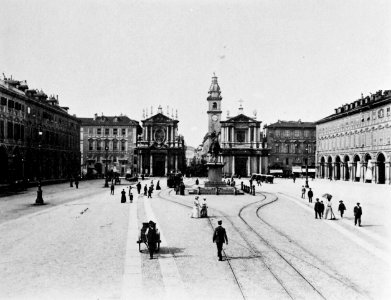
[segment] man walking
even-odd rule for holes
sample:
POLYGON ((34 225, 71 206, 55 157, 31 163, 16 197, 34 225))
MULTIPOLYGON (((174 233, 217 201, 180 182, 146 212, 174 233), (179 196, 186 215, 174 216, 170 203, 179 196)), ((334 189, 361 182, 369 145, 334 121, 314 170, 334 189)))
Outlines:
POLYGON ((340 202, 338 209, 340 213, 341 218, 343 218, 344 210, 345 212, 346 208, 342 200, 338 201, 340 202))
POLYGON ((308 193, 309 203, 312 203, 313 193, 313 191, 311 189, 310 187, 308 193))
POLYGON ((158 237, 157 230, 155 225, 156 225, 153 221, 149 221, 149 226, 145 234, 146 234, 148 244, 148 248, 150 255, 150 259, 153 259, 153 253, 154 253, 156 249, 156 245, 158 241, 158 237))
POLYGON ((314 207, 315 213, 315 217, 317 220, 319 215, 319 219, 321 219, 321 215, 322 205, 319 201, 319 198, 316 198, 316 201, 314 207))
POLYGON ((360 205, 360 203, 356 203, 358 204, 354 207, 355 225, 356 226, 358 222, 358 226, 361 227, 361 221, 362 209, 360 205))
POLYGON ((325 206, 322 200, 321 201, 320 206, 321 218, 323 218, 324 214, 325 206))
POLYGON ((114 187, 115 189, 114 184, 112 181, 111 186, 111 195, 114 195, 114 187))
POLYGON ((216 228, 213 235, 213 242, 215 242, 217 247, 217 254, 219 258, 219 261, 222 261, 222 248, 224 243, 226 243, 228 246, 228 239, 227 237, 225 228, 222 227, 222 222, 220 219, 218 222, 218 227, 216 227, 216 228))

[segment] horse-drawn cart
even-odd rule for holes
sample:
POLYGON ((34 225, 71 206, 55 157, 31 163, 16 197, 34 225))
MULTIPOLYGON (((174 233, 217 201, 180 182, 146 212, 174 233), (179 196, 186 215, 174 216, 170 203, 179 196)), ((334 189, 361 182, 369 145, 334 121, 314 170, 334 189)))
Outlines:
MULTIPOLYGON (((141 253, 141 244, 143 243, 145 244, 147 249, 149 249, 148 240, 146 234, 146 232, 149 226, 149 223, 147 222, 143 222, 143 225, 140 231, 140 232, 137 243, 139 244, 139 250, 141 253)), ((160 245, 161 241, 160 238, 160 234, 157 228, 156 229, 156 236, 157 234, 156 242, 156 246, 155 247, 157 253, 160 249, 160 245)))

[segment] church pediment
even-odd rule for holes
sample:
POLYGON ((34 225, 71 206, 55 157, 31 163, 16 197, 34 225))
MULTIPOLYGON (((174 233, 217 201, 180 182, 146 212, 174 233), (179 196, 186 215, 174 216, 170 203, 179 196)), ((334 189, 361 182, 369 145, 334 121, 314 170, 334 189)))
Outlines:
POLYGON ((247 116, 243 114, 240 114, 236 116, 231 118, 228 120, 226 121, 231 122, 256 122, 256 120, 247 116))
POLYGON ((172 123, 174 120, 166 116, 161 113, 159 113, 151 117, 146 119, 142 122, 155 123, 172 123))

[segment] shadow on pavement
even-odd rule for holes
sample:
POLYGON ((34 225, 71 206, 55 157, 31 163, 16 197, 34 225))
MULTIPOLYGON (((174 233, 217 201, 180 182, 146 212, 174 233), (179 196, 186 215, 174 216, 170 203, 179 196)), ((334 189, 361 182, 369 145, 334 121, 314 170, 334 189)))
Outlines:
POLYGON ((183 253, 183 252, 185 248, 169 247, 161 247, 159 253, 162 254, 174 254, 183 253))

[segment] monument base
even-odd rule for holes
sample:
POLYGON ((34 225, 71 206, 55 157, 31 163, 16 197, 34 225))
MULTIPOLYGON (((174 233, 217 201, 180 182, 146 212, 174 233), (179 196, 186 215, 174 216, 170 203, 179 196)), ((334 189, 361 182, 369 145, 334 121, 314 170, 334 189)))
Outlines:
POLYGON ((224 165, 224 163, 218 162, 212 163, 214 162, 209 162, 208 164, 207 162, 208 172, 208 181, 205 182, 205 187, 225 187, 226 183, 222 181, 222 169, 224 165))

